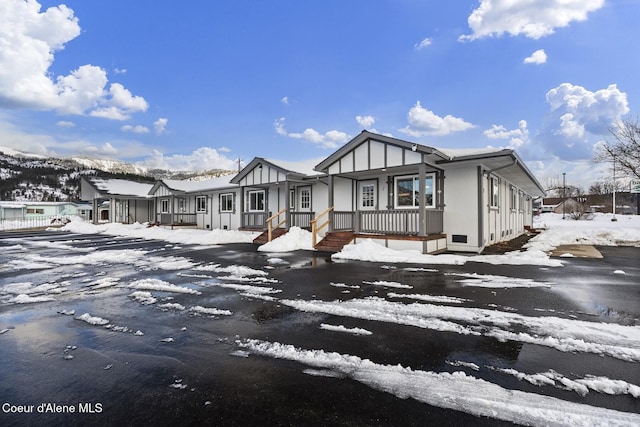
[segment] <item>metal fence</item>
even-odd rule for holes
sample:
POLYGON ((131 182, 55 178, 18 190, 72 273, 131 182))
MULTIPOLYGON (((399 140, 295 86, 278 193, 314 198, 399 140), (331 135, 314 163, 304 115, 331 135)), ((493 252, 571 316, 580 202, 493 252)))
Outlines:
POLYGON ((70 221, 69 215, 52 215, 48 216, 40 216, 21 218, 0 219, 0 231, 6 231, 24 229, 56 227, 64 225, 70 221))

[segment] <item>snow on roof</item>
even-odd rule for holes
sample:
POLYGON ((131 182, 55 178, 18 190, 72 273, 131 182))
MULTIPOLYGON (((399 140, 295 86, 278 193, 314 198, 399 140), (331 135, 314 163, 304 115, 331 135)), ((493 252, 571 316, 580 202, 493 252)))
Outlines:
POLYGON ((172 189, 187 192, 192 192, 221 189, 232 187, 236 187, 236 185, 230 183, 231 178, 233 178, 233 175, 225 175, 218 177, 199 181, 191 180, 162 180, 163 183, 172 189))
POLYGON ((134 181, 119 179, 112 179, 92 178, 91 181, 96 188, 101 191, 111 195, 123 195, 143 197, 148 197, 149 192, 154 185, 150 183, 142 183, 134 181))
POLYGON ((314 176, 322 174, 314 170, 314 167, 324 160, 324 158, 315 158, 317 159, 298 161, 285 161, 270 159, 264 159, 267 161, 283 169, 293 172, 297 172, 301 174, 312 176, 314 176))
POLYGON ((68 205, 70 204, 75 205, 75 202, 54 202, 32 201, 0 201, 0 207, 7 208, 24 208, 28 206, 53 206, 68 205))
POLYGON ((451 158, 455 158, 471 156, 476 156, 483 155, 492 154, 504 151, 504 148, 488 147, 481 148, 456 149, 444 148, 436 148, 441 152, 451 158))

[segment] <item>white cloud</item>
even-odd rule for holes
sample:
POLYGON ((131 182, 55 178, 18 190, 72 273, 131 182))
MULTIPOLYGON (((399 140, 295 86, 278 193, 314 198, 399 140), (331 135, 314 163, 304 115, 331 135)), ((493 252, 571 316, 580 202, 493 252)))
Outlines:
POLYGON ((127 73, 127 69, 124 69, 114 68, 113 71, 115 74, 125 74, 127 73))
POLYGON ((373 125, 375 123, 375 119, 374 117, 369 115, 365 116, 360 116, 359 114, 356 118, 357 123, 365 129, 370 129, 373 125))
POLYGON ((226 147, 219 147, 217 150, 220 152, 227 153, 231 152, 232 150, 230 148, 226 147))
POLYGON ((119 150, 118 150, 111 144, 108 142, 98 146, 94 145, 83 145, 81 152, 86 155, 90 156, 99 157, 111 157, 115 156, 119 154, 119 150))
POLYGON ((534 52, 528 57, 524 59, 523 63, 528 64, 530 63, 535 64, 542 64, 546 63, 547 59, 547 55, 543 48, 534 52))
POLYGON ((9 0, 1 0, 0 5, 0 38, 2 45, 0 57, 0 107, 44 110, 53 110, 61 114, 89 115, 120 120, 127 118, 133 113, 146 110, 147 105, 143 98, 134 96, 120 84, 114 83, 107 89, 108 80, 104 69, 93 65, 83 65, 72 71, 67 75, 54 76, 50 70, 56 52, 63 49, 67 43, 79 36, 81 32, 78 20, 71 9, 63 5, 48 8, 45 12, 40 12, 41 6, 37 1, 9 0))
POLYGON ((470 123, 466 122, 462 119, 449 115, 442 117, 438 116, 431 111, 426 109, 417 101, 415 105, 410 108, 407 117, 409 124, 407 127, 400 129, 400 131, 414 137, 421 137, 427 135, 446 135, 455 132, 463 131, 475 127, 470 123))
POLYGON ((481 0, 480 5, 471 14, 468 18, 468 22, 473 34, 461 36, 459 40, 464 41, 477 39, 490 36, 501 36, 506 33, 513 36, 523 35, 532 39, 537 39, 554 33, 555 29, 568 26, 572 22, 586 20, 588 14, 601 8, 604 4, 604 0, 543 0, 539 1, 523 0, 481 0))
POLYGON ((518 129, 507 130, 503 125, 492 125, 491 129, 486 130, 483 132, 485 136, 491 139, 509 139, 509 148, 518 148, 529 142, 529 132, 527 126, 527 122, 524 120, 520 120, 518 129))
POLYGON ((155 132, 158 135, 164 134, 166 132, 166 128, 168 124, 168 119, 166 118, 158 118, 160 119, 156 120, 153 124, 155 132))
POLYGON ((149 133, 149 129, 147 127, 140 125, 133 126, 131 125, 125 125, 121 127, 121 130, 125 132, 130 132, 138 134, 144 134, 149 133))
POLYGON ((583 137, 586 132, 596 135, 603 135, 608 134, 608 128, 623 115, 629 112, 627 97, 626 93, 620 91, 614 83, 606 88, 592 92, 582 87, 568 83, 564 83, 546 93, 546 99, 551 107, 551 124, 554 128, 554 132, 569 137, 583 137))
POLYGON ((432 39, 430 38, 425 38, 420 42, 415 44, 414 47, 416 50, 420 50, 427 47, 432 45, 432 39))
POLYGON ((343 132, 335 130, 328 131, 323 134, 312 128, 307 128, 303 133, 289 133, 286 129, 284 125, 286 119, 283 116, 275 121, 274 126, 276 131, 279 135, 286 136, 295 139, 300 139, 308 141, 321 147, 322 148, 336 148, 351 139, 349 135, 343 132))
POLYGON ((234 160, 228 158, 221 154, 215 149, 207 147, 200 147, 188 155, 176 155, 166 156, 157 150, 153 150, 151 156, 143 161, 136 164, 152 169, 160 169, 180 171, 202 171, 216 169, 235 170, 236 164, 234 160))
POLYGON ((289 103, 289 98, 286 96, 285 96, 279 101, 283 104, 288 105, 289 103))
POLYGON ((61 120, 56 123, 57 126, 63 128, 72 128, 76 126, 76 124, 72 122, 68 121, 65 121, 61 120))

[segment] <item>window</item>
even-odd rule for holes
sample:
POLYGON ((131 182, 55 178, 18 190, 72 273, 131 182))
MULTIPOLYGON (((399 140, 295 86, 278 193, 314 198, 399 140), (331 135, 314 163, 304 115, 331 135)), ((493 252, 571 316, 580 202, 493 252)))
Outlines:
POLYGON ((290 190, 289 193, 289 207, 291 211, 295 210, 295 190, 290 190))
POLYGON ((207 212, 207 197, 205 196, 199 196, 197 197, 196 198, 196 212, 202 213, 207 212))
POLYGON ((510 189, 511 203, 511 208, 512 210, 516 210, 517 208, 517 191, 515 187, 511 187, 510 189))
POLYGON ((311 205, 310 188, 306 188, 301 190, 300 195, 300 208, 304 210, 306 209, 306 210, 310 209, 311 205))
POLYGON ((169 213, 169 200, 167 199, 162 199, 161 202, 161 213, 169 213))
POLYGON ((234 195, 235 194, 231 193, 220 194, 220 212, 233 212, 234 210, 234 195))
MULTIPOLYGON (((395 180, 395 204, 396 208, 415 208, 419 207, 419 178, 417 175, 398 177, 395 180)), ((434 193, 435 181, 435 174, 428 174, 425 179, 425 207, 435 207, 434 193)))
POLYGON ((27 214, 44 214, 44 209, 36 208, 28 208, 27 210, 27 214))
POLYGON ((181 212, 185 212, 186 210, 186 203, 185 199, 180 198, 179 200, 178 198, 178 211, 181 212))
POLYGON ((525 201, 524 194, 523 192, 519 192, 519 209, 522 213, 524 211, 525 205, 525 201))
POLYGON ((375 184, 371 183, 361 185, 361 193, 362 207, 375 207, 375 184))
POLYGON ((490 182, 490 201, 491 207, 498 207, 499 205, 499 183, 497 178, 495 177, 491 177, 490 182))
POLYGON ((248 208, 250 212, 261 212, 265 210, 265 190, 258 190, 256 191, 248 191, 248 208))

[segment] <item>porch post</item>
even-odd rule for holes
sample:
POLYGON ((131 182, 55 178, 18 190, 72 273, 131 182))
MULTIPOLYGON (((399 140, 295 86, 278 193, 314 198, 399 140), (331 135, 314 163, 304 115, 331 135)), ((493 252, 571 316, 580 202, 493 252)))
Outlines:
POLYGON ((98 211, 99 203, 99 199, 95 198, 93 198, 92 205, 92 223, 97 225, 99 221, 98 216, 99 212, 98 211))
POLYGON ((426 163, 420 163, 419 168, 419 206, 418 219, 419 225, 418 236, 425 236, 426 234, 426 172, 426 163))
MULTIPOLYGON (((334 176, 329 174, 328 179, 328 208, 334 207, 334 176)), ((334 231, 334 218, 333 211, 329 211, 329 220, 330 220, 328 228, 329 233, 334 231)))
POLYGON ((245 227, 245 214, 244 216, 245 208, 245 187, 241 186, 240 189, 239 199, 239 203, 240 227, 241 228, 245 227))
POLYGON ((288 180, 288 176, 285 181, 285 194, 284 201, 286 210, 285 213, 285 230, 289 230, 291 226, 291 217, 290 194, 290 183, 288 180))

